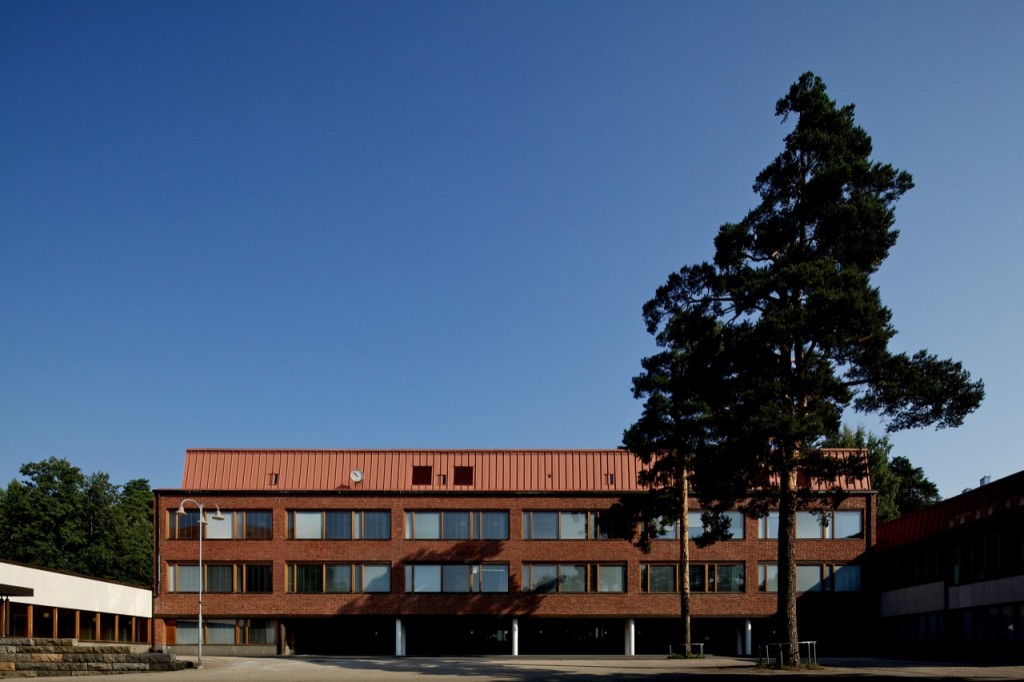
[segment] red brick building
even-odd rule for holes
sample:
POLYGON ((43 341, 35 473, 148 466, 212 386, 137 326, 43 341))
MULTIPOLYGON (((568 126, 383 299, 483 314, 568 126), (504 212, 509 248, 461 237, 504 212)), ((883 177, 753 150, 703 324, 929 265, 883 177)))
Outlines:
MULTIPOLYGON (((646 554, 632 544, 635 532, 614 516, 613 505, 625 495, 643 493, 637 485, 638 459, 623 450, 551 451, 312 451, 188 450, 181 490, 156 490, 154 616, 154 644, 189 651, 198 641, 198 592, 202 587, 204 649, 220 653, 451 654, 666 653, 668 645, 679 641, 678 544, 671 526, 646 554)), ((776 611, 777 518, 748 518, 736 511, 732 520, 733 539, 704 548, 691 547, 690 585, 692 593, 694 641, 704 641, 709 652, 750 655, 758 642, 774 640, 771 617, 776 611)), ((856 640, 858 616, 866 607, 860 566, 875 534, 874 494, 867 479, 846 482, 850 495, 824 526, 812 512, 800 513, 797 544, 802 638, 847 645, 856 640)), ((700 533, 699 509, 692 507, 691 534, 700 533)))

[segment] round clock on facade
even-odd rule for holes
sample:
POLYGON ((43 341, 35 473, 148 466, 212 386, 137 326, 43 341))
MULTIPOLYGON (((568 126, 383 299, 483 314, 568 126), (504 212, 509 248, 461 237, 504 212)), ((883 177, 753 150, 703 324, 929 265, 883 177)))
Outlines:
POLYGON ((358 469, 353 469, 350 474, 350 479, 356 483, 360 482, 363 478, 363 472, 358 469))

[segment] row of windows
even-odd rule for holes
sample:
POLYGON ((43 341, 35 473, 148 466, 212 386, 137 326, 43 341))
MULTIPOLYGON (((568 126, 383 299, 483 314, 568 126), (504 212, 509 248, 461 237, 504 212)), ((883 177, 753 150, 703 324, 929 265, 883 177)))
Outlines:
MULTIPOLYGON (((797 592, 857 592, 861 590, 861 574, 859 565, 811 564, 798 564, 797 569, 797 592)), ((744 592, 744 564, 690 564, 690 592, 744 592)), ((679 592, 678 565, 643 564, 641 568, 641 591, 654 593, 663 592, 679 592)), ((778 592, 778 566, 774 563, 763 563, 758 565, 758 590, 762 592, 778 592)))
MULTIPOLYGON (((745 587, 744 565, 740 563, 698 564, 689 565, 689 587, 691 592, 715 592, 732 593, 743 592, 745 587)), ((652 564, 642 564, 641 569, 641 592, 679 592, 679 566, 675 564, 664 565, 652 564)))
MULTIPOLYGON (((205 592, 244 593, 272 593, 272 567, 268 564, 204 564, 202 587, 205 592)), ((198 592, 200 587, 200 571, 198 565, 180 564, 170 564, 168 568, 168 592, 198 592)))
MULTIPOLYGON (((509 536, 509 513, 505 511, 425 511, 405 512, 405 538, 420 540, 507 540, 509 536)), ((288 539, 355 540, 389 540, 391 536, 391 513, 387 511, 324 510, 320 511, 288 511, 288 539)), ((610 511, 523 511, 523 538, 530 540, 598 540, 620 538, 627 536, 610 511)), ((222 512, 224 520, 208 518, 200 522, 198 511, 190 511, 183 515, 170 513, 170 536, 175 539, 196 539, 202 527, 205 539, 272 539, 272 512, 265 510, 222 512)), ((860 511, 833 511, 819 512, 797 511, 796 538, 801 539, 847 539, 863 537, 863 519, 860 511)), ((650 523, 651 538, 669 540, 678 539, 678 523, 674 520, 658 519, 650 523)), ((758 520, 758 539, 778 539, 779 512, 772 512, 758 520)), ((725 512, 732 540, 744 540, 744 515, 740 512, 725 512)), ((701 512, 688 512, 688 536, 694 540, 705 533, 701 512)))
POLYGON ((577 564, 573 563, 553 564, 524 564, 524 591, 547 593, 568 593, 601 592, 606 593, 625 592, 626 584, 626 566, 616 564, 577 564))
POLYGON ((420 593, 441 592, 456 593, 475 592, 508 592, 508 579, 509 569, 507 564, 487 563, 474 565, 460 564, 414 564, 406 566, 405 577, 405 591, 420 593))
POLYGON ((451 540, 507 540, 509 536, 509 512, 499 511, 411 511, 406 513, 405 538, 419 540, 434 540, 438 539, 451 540))
POLYGON ((340 563, 336 564, 290 564, 287 568, 287 591, 293 593, 371 593, 390 592, 390 565, 382 563, 377 564, 340 563))
MULTIPOLYGON (((265 619, 242 619, 238 620, 206 619, 202 622, 205 633, 204 643, 208 645, 263 644, 272 644, 276 643, 274 621, 265 619)), ((177 620, 174 643, 179 645, 198 644, 198 620, 177 620)))
POLYGON ((332 510, 330 511, 288 511, 288 539, 313 539, 346 540, 374 539, 386 540, 390 539, 390 511, 366 511, 332 510))
MULTIPOLYGON (((291 593, 369 593, 390 592, 390 565, 385 563, 350 563, 306 564, 287 565, 287 591, 291 593)), ((626 566, 618 564, 569 563, 525 563, 524 568, 524 591, 546 593, 624 592, 626 587, 626 566)), ((508 592, 509 567, 502 563, 476 564, 409 564, 405 572, 405 591, 412 593, 447 592, 508 592)), ((271 566, 267 564, 242 564, 230 565, 204 564, 204 592, 229 592, 268 593, 272 591, 271 566)), ((856 592, 861 590, 860 566, 855 565, 817 564, 801 563, 797 567, 797 592, 856 592)), ((745 591, 744 565, 740 563, 698 563, 689 565, 689 586, 692 593, 740 593, 745 591)), ((670 593, 679 591, 679 566, 675 564, 642 564, 640 591, 647 593, 670 593)), ((199 588, 199 569, 196 565, 170 564, 168 572, 168 590, 172 592, 197 592, 199 588)), ((778 592, 778 567, 776 563, 760 563, 758 567, 758 591, 778 592)))
POLYGON ((593 540, 622 537, 621 533, 616 532, 616 525, 610 512, 606 511, 524 511, 523 516, 523 539, 593 540))
MULTIPOLYGON (((832 511, 820 512, 798 511, 796 515, 796 539, 850 539, 863 537, 863 527, 861 511, 832 511)), ((758 519, 758 539, 777 539, 779 528, 779 512, 769 512, 768 516, 758 519)))
MULTIPOLYGON (((859 565, 812 564, 797 564, 796 587, 797 592, 859 592, 861 588, 861 574, 859 565)), ((763 563, 758 565, 758 589, 762 592, 778 592, 778 565, 774 563, 763 563)))

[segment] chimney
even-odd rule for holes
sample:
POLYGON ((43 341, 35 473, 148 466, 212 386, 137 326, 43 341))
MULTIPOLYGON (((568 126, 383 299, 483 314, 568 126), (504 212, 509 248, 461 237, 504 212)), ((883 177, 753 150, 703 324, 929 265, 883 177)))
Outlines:
POLYGON ((980 485, 983 486, 989 484, 991 481, 991 476, 989 475, 984 475, 980 480, 980 485))

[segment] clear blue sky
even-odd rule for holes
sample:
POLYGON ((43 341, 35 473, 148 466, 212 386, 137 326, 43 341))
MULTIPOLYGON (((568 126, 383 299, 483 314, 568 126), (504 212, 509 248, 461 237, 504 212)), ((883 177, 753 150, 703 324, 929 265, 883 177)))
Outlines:
POLYGON ((0 486, 18 475, 20 464, 55 456, 120 483, 146 477, 154 487, 178 487, 187 447, 346 448, 612 448, 641 410, 629 389, 642 357, 656 350, 641 321, 641 307, 673 269, 709 258, 719 224, 740 219, 756 202, 752 179, 781 149, 785 128, 774 116, 774 103, 804 70, 820 74, 839 103, 856 103, 858 121, 875 140, 875 158, 912 172, 917 185, 896 209, 901 238, 876 280, 900 332, 893 348, 955 357, 987 385, 988 399, 961 429, 896 434, 895 453, 910 457, 949 497, 987 474, 999 478, 1024 468, 1021 444, 1024 252, 1024 2, 486 2, 63 2, 8 0, 0 4, 0 415, 0 486))

